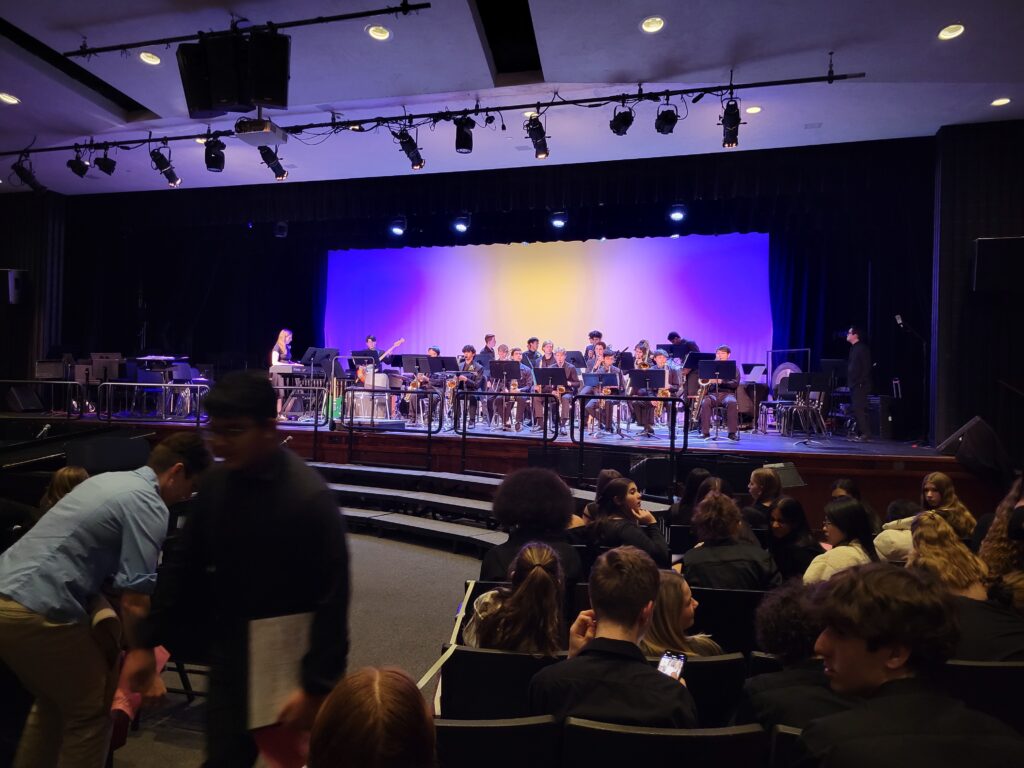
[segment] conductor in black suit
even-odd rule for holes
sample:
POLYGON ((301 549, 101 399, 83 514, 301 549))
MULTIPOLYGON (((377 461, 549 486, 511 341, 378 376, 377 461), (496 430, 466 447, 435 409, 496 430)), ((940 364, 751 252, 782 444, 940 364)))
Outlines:
POLYGON ((856 434, 850 437, 855 440, 864 441, 868 439, 869 432, 866 414, 868 398, 871 386, 871 371, 872 365, 870 349, 862 339, 861 327, 851 326, 848 331, 846 338, 851 345, 848 362, 847 382, 850 390, 852 409, 856 424, 856 434))

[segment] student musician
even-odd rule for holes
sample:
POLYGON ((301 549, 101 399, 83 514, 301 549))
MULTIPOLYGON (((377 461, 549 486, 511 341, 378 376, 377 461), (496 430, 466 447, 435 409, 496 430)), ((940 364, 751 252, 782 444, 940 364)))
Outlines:
POLYGON ((284 389, 286 382, 284 376, 272 370, 276 366, 289 365, 294 366, 291 355, 291 346, 293 338, 293 334, 291 330, 284 328, 279 331, 277 339, 272 349, 270 357, 271 369, 271 380, 277 394, 277 410, 278 418, 281 418, 284 389))
MULTIPOLYGON (((542 353, 534 367, 541 368, 555 367, 557 364, 553 353, 554 347, 553 341, 549 340, 544 340, 541 346, 542 353)), ((533 398, 532 407, 534 430, 539 431, 541 427, 542 412, 544 411, 544 400, 541 398, 533 398)), ((550 387, 546 387, 542 391, 550 391, 550 387)))
MULTIPOLYGON (((636 401, 631 404, 635 420, 642 430, 640 435, 648 437, 654 437, 654 425, 656 412, 660 412, 664 406, 662 402, 656 406, 653 402, 645 401, 636 401)), ((666 388, 671 396, 675 397, 679 387, 679 370, 672 367, 669 362, 667 351, 658 348, 649 358, 651 362, 649 370, 666 370, 666 388)), ((632 388, 631 394, 656 397, 659 389, 632 388)))
POLYGON ((373 364, 375 368, 379 367, 382 360, 389 358, 392 352, 405 341, 404 338, 397 341, 388 349, 382 353, 377 348, 377 340, 375 335, 369 334, 365 340, 366 348, 358 352, 356 356, 373 358, 373 364))
MULTIPOLYGON (((608 373, 615 374, 617 383, 606 388, 611 391, 605 392, 603 387, 600 391, 595 389, 594 394, 621 394, 625 388, 624 378, 620 369, 614 363, 616 353, 612 350, 605 348, 602 351, 602 363, 594 368, 593 373, 608 373)), ((598 397, 587 403, 585 410, 587 414, 600 422, 602 428, 606 431, 613 431, 612 423, 613 403, 604 401, 598 397)))
POLYGON ((566 361, 566 350, 562 347, 555 347, 554 352, 556 366, 565 370, 567 384, 566 389, 559 399, 559 406, 558 427, 560 434, 566 434, 567 430, 572 397, 580 387, 581 381, 576 367, 566 361))
POLYGON ((484 340, 484 345, 479 354, 479 357, 488 357, 493 359, 496 353, 495 348, 496 337, 495 334, 486 334, 484 340))
MULTIPOLYGON (((411 375, 408 384, 408 388, 419 389, 424 392, 431 392, 437 390, 444 391, 444 374, 433 374, 427 369, 411 375)), ((408 415, 411 424, 415 424, 420 413, 426 412, 427 408, 426 398, 416 397, 408 397, 408 415)), ((431 358, 440 357, 440 346, 432 345, 426 349, 426 357, 431 358)))
POLYGON ((538 351, 539 341, 538 337, 530 337, 527 342, 527 350, 523 353, 523 357, 527 365, 531 367, 536 367, 541 356, 538 351))
MULTIPOLYGON (((503 428, 507 428, 506 398, 497 394, 487 398, 487 407, 488 419, 492 422, 497 414, 501 419, 503 428)), ((504 393, 508 391, 508 382, 496 378, 493 369, 486 382, 486 390, 497 393, 504 393)), ((508 345, 502 344, 497 346, 495 362, 506 362, 510 360, 510 351, 508 345)))
MULTIPOLYGON (((710 437, 710 426, 713 408, 724 404, 728 431, 728 438, 734 441, 738 440, 738 405, 736 395, 739 383, 738 378, 729 380, 713 379, 707 381, 707 391, 701 402, 699 412, 700 426, 702 437, 706 438, 710 437)), ((726 345, 721 345, 716 350, 715 359, 721 361, 729 360, 731 355, 731 348, 726 345)))
MULTIPOLYGON (((476 392, 483 385, 483 367, 475 361, 476 353, 475 346, 466 344, 463 348, 463 361, 459 368, 458 375, 455 380, 457 391, 476 392)), ((478 399, 474 397, 468 397, 468 414, 469 422, 466 427, 471 428, 475 425, 478 412, 478 399)), ((461 407, 460 399, 456 399, 454 404, 453 423, 458 429, 461 407)))
POLYGON ((603 335, 601 331, 597 330, 593 330, 588 334, 589 342, 585 350, 584 359, 585 365, 588 370, 594 366, 600 364, 601 360, 600 355, 596 354, 595 347, 598 343, 602 343, 603 339, 603 335))

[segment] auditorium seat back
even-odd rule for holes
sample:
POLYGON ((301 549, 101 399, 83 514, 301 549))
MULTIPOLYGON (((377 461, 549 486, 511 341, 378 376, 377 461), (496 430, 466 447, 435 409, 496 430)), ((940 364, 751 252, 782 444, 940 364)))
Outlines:
POLYGON ((953 660, 946 663, 943 673, 943 683, 949 694, 961 700, 969 707, 986 713, 1003 721, 1024 735, 1024 710, 1020 698, 1024 685, 1024 662, 986 662, 953 660))
POLYGON ((755 630, 755 616, 757 608, 766 593, 762 591, 716 589, 696 587, 691 587, 693 596, 699 603, 695 616, 695 623, 690 633, 706 632, 728 653, 736 652, 748 654, 756 647, 755 630))
POLYGON ((561 727, 554 717, 548 715, 510 719, 488 720, 463 720, 435 719, 438 763, 438 768, 548 768, 555 768, 558 762, 561 727))
POLYGON ((747 661, 741 653, 733 653, 718 656, 704 657, 690 657, 685 664, 683 678, 696 703, 700 725, 704 728, 715 728, 727 725, 730 721, 747 675, 747 661))
POLYGON ((780 725, 775 725, 772 731, 771 738, 771 749, 770 764, 771 768, 789 768, 795 755, 794 748, 802 733, 801 729, 780 725))
POLYGON ((530 714, 528 699, 529 682, 535 673, 559 660, 555 658, 458 646, 441 670, 440 716, 446 719, 471 720, 513 718, 524 717, 530 714))
POLYGON ((760 651, 752 651, 749 656, 749 662, 748 677, 754 677, 758 675, 777 672, 783 670, 783 665, 781 660, 778 656, 760 651))
POLYGON ((567 718, 563 732, 562 763, 563 768, 618 765, 625 766, 740 766, 751 768, 767 766, 769 751, 769 736, 759 724, 709 729, 644 728, 610 724, 575 718, 567 718))

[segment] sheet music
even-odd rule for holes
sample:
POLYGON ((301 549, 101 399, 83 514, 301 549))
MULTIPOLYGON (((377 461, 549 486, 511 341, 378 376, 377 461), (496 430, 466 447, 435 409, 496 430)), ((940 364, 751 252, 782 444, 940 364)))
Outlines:
POLYGON ((301 660, 308 650, 313 613, 304 613, 249 621, 249 708, 248 729, 254 729, 274 724, 281 709, 289 695, 300 685, 301 660))

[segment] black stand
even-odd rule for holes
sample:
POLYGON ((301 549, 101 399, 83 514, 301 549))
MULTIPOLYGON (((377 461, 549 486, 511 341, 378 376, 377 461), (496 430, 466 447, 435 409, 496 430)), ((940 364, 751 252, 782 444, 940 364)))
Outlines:
MULTIPOLYGON (((620 385, 619 374, 610 372, 602 372, 600 373, 584 373, 583 377, 584 385, 599 393, 593 397, 599 399, 604 388, 613 388, 618 389, 620 385)), ((621 440, 626 437, 621 430, 621 419, 617 419, 615 432, 621 440)), ((585 417, 581 416, 581 421, 585 421, 585 417)))
MULTIPOLYGON (((568 382, 565 369, 559 366, 534 369, 535 380, 543 393, 547 387, 549 392, 557 395, 556 387, 564 387, 568 392, 568 382)), ((555 423, 555 433, 557 434, 561 427, 560 409, 561 405, 561 399, 557 398, 556 412, 554 417, 555 423)), ((543 419, 547 420, 550 416, 550 400, 543 398, 544 408, 543 419)))
MULTIPOLYGON (((443 383, 441 409, 440 417, 442 425, 444 421, 444 414, 447 397, 448 383, 452 376, 457 376, 459 366, 455 356, 437 357, 428 357, 428 362, 431 374, 435 375, 439 375, 443 383)), ((454 431, 454 417, 453 417, 451 426, 440 431, 454 431)))
MULTIPOLYGON (((717 397, 720 391, 718 381, 727 380, 738 380, 736 362, 732 360, 723 360, 711 359, 698 362, 698 378, 705 381, 714 380, 714 391, 717 397)), ((714 434, 705 439, 706 443, 720 440, 720 423, 715 422, 714 434)), ((703 404, 698 403, 698 413, 703 404)))
MULTIPOLYGON (((633 369, 625 373, 630 384, 629 394, 636 395, 642 390, 646 394, 655 393, 660 389, 668 389, 668 369, 633 369)), ((651 432, 642 434, 653 437, 653 412, 652 415, 651 432)), ((653 403, 648 404, 653 407, 653 403)), ((629 401, 631 404, 635 401, 629 401)))
MULTIPOLYGON (((496 384, 494 389, 500 396, 508 397, 513 393, 509 393, 509 383, 513 381, 519 382, 521 363, 513 360, 491 360, 490 365, 490 380, 496 384)), ((505 416, 503 411, 501 418, 502 422, 502 431, 507 431, 505 424, 505 416)), ((519 419, 513 419, 513 424, 523 421, 519 419)), ((515 401, 511 404, 515 407, 515 401)))
MULTIPOLYGON (((815 410, 812 404, 811 392, 817 392, 820 397, 824 397, 824 393, 831 390, 830 374, 824 373, 792 373, 788 378, 787 384, 789 392, 798 394, 797 409, 803 408, 809 411, 815 410), (799 400, 799 394, 803 395, 803 404, 799 400)), ((808 447, 814 447, 822 445, 820 441, 815 440, 813 435, 815 423, 812 415, 804 411, 801 415, 801 423, 807 436, 804 440, 795 441, 794 445, 804 445, 808 447), (804 416, 810 416, 810 420, 805 419, 804 416)), ((827 440, 829 436, 821 412, 817 410, 820 422, 822 440, 827 440)))

